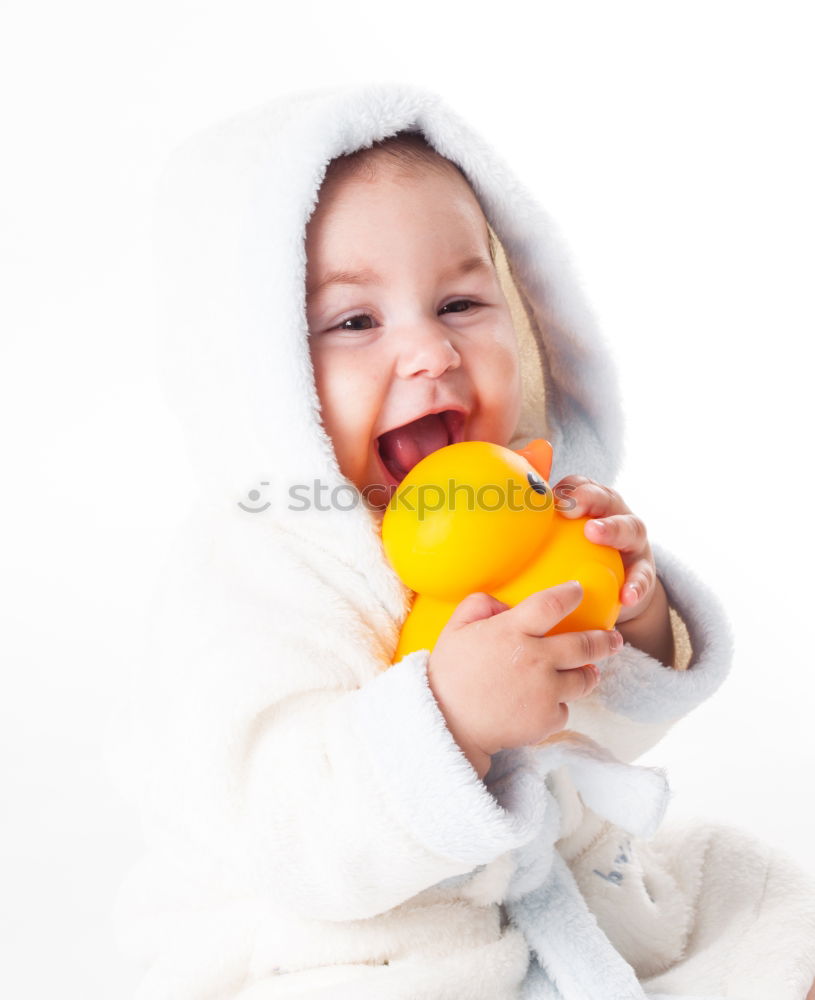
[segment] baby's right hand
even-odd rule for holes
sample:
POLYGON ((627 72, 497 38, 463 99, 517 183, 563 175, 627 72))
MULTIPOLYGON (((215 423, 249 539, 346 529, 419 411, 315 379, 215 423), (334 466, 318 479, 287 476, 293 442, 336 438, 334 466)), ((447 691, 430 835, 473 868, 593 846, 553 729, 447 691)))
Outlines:
POLYGON ((564 583, 536 592, 512 608, 487 593, 472 593, 460 602, 440 634, 428 662, 428 682, 453 736, 481 778, 489 771, 491 755, 502 749, 533 745, 565 727, 568 720, 567 702, 586 696, 597 685, 598 672, 590 661, 608 656, 624 645, 617 630, 589 630, 546 636, 547 632, 577 606, 583 596, 580 584, 564 583))

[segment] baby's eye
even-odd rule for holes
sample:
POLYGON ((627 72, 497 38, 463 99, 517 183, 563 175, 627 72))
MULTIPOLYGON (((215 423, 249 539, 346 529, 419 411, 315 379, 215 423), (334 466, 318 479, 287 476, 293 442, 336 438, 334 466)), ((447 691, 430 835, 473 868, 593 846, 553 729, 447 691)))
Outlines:
MULTIPOLYGON (((448 303, 444 308, 443 306, 442 312, 447 309, 454 306, 464 305, 466 309, 466 307, 472 305, 477 305, 477 303, 472 300, 466 299, 461 299, 448 303)), ((460 312, 465 311, 464 309, 454 309, 455 312, 460 312)))
MULTIPOLYGON (((372 329, 375 325, 370 314, 357 314, 344 320, 333 328, 340 331, 355 332, 372 329), (363 327, 358 325, 362 321, 368 321, 369 325, 363 327)), ((466 299, 459 299, 449 303, 441 309, 442 314, 447 310, 455 312, 461 312, 466 311, 469 307, 479 305, 474 300, 466 299), (465 308, 452 308, 452 307, 462 306, 465 308)))
POLYGON ((358 314, 344 320, 333 329, 355 331, 363 329, 372 329, 373 322, 369 314, 358 314), (367 327, 351 326, 347 326, 346 324, 355 323, 362 320, 369 320, 372 325, 367 327))

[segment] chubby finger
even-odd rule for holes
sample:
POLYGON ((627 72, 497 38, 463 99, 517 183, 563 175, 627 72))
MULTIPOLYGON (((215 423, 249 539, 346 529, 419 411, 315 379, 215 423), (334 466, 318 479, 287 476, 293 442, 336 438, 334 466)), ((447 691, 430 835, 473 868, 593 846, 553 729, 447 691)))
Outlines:
POLYGON ((626 579, 621 591, 621 602, 631 604, 643 599, 651 590, 656 582, 656 574, 654 566, 650 559, 644 557, 635 561, 626 571, 626 579))
POLYGON ((619 494, 612 488, 582 476, 570 476, 563 479, 554 487, 553 494, 557 502, 557 510, 565 516, 572 518, 581 517, 601 517, 613 514, 631 513, 629 509, 619 494))
POLYGON ((487 619, 508 609, 510 606, 489 594, 484 592, 473 592, 462 599, 455 608, 445 627, 452 630, 464 625, 487 619))
POLYGON ((609 656, 621 649, 624 643, 623 636, 615 629, 592 629, 580 631, 567 632, 545 637, 547 659, 554 663, 558 671, 568 671, 609 656))
MULTIPOLYGON (((567 615, 577 607, 583 596, 583 586, 577 581, 569 581, 532 593, 505 614, 512 616, 516 627, 529 636, 542 637, 567 615)), ((581 662, 585 663, 590 657, 584 657, 581 662)))
POLYGON ((639 517, 632 513, 605 515, 602 519, 588 520, 584 526, 584 534, 590 541, 611 546, 622 552, 641 552, 648 544, 646 525, 639 517))
POLYGON ((561 702, 570 702, 586 696, 592 692, 599 681, 599 672, 594 664, 590 663, 581 666, 559 672, 558 679, 558 696, 561 702))

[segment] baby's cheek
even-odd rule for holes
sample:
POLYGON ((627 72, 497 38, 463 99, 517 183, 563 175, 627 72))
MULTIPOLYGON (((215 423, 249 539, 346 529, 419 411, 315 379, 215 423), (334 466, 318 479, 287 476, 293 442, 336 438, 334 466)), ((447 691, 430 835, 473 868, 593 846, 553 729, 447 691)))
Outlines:
POLYGON ((320 405, 320 417, 327 434, 331 438, 337 460, 343 475, 356 483, 365 476, 369 464, 370 436, 378 410, 376 400, 372 397, 370 381, 366 379, 366 368, 360 363, 354 364, 347 352, 312 350, 312 360, 315 376, 315 385, 320 405))
POLYGON ((496 432, 502 434, 508 441, 514 431, 520 417, 522 402, 522 389, 519 360, 515 343, 508 344, 499 340, 486 362, 488 390, 484 395, 489 398, 494 417, 501 430, 496 432))

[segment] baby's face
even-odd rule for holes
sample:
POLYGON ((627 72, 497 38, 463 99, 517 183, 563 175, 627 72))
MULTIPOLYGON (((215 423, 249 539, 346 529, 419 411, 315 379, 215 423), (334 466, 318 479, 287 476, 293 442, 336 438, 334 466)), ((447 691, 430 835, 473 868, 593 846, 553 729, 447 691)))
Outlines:
POLYGON ((341 471, 374 504, 385 504, 408 470, 427 453, 458 440, 479 440, 508 445, 520 415, 521 385, 516 337, 509 308, 490 257, 486 219, 468 183, 456 173, 427 171, 407 180, 380 158, 374 181, 359 177, 338 178, 325 187, 307 229, 307 309, 311 354, 324 427, 332 440, 341 471))

